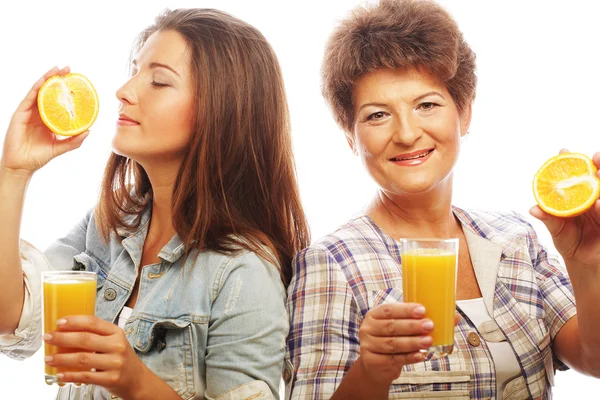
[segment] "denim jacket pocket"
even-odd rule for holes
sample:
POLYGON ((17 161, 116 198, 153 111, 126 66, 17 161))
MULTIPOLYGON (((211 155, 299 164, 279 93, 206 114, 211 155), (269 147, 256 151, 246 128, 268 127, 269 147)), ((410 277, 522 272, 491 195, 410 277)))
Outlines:
POLYGON ((133 325, 127 329, 130 333, 128 336, 134 349, 143 362, 148 367, 175 390, 179 395, 186 399, 194 397, 196 391, 195 372, 196 364, 193 357, 192 344, 192 332, 193 326, 190 320, 185 318, 171 319, 152 319, 143 317, 131 323, 133 325))

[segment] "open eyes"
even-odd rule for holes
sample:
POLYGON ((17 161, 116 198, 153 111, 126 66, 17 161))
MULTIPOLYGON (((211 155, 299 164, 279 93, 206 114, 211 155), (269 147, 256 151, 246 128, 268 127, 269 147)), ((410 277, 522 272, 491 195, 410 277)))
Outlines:
POLYGON ((370 114, 367 118, 367 120, 374 121, 376 121, 384 118, 384 117, 388 114, 382 111, 380 111, 370 114))
POLYGON ((423 111, 430 111, 439 106, 439 104, 432 102, 423 102, 418 105, 418 109, 422 110, 423 111))

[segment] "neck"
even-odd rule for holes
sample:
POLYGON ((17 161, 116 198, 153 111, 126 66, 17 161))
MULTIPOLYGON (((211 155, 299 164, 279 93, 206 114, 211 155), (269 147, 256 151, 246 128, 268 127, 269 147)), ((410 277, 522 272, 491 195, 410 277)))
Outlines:
POLYGON ((172 203, 174 183, 177 175, 178 167, 166 168, 162 166, 159 168, 149 168, 143 165, 152 186, 152 211, 148 238, 160 240, 166 239, 167 241, 176 233, 173 224, 172 203))
POLYGON ((421 194, 399 195, 379 190, 377 194, 367 209, 367 215, 385 232, 395 238, 406 237, 439 238, 456 237, 461 228, 452 211, 452 193, 451 182, 447 182, 447 188, 436 190, 421 194))

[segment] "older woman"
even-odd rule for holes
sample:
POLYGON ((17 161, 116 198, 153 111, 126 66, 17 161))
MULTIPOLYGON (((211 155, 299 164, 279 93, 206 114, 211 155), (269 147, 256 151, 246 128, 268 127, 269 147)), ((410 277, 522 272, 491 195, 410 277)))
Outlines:
MULTIPOLYGON (((600 377, 600 292, 600 202, 583 216, 571 219, 555 219, 534 206, 530 213, 544 222, 565 262, 567 271, 541 246, 532 227, 520 215, 462 210, 452 205, 453 170, 459 153, 461 138, 468 133, 476 85, 475 57, 451 16, 433 1, 383 0, 376 5, 358 9, 337 28, 327 45, 323 67, 323 92, 354 153, 360 157, 379 189, 365 212, 298 254, 294 261, 295 275, 289 289, 288 308, 292 322, 288 344, 294 373, 290 396, 295 399, 333 398, 338 399, 430 398, 467 399, 550 399, 554 370, 572 367, 585 374, 600 377), (423 358, 419 350, 430 347, 433 322, 424 317, 426 310, 418 304, 403 303, 399 243, 401 237, 459 238, 457 308, 462 317, 455 331, 455 351, 448 356, 423 358)), ((600 153, 593 160, 600 167, 600 153)))

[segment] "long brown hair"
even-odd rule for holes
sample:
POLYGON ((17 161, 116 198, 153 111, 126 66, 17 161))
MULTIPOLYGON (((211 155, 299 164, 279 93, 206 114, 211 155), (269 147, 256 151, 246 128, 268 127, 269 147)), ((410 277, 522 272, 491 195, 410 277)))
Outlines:
MULTIPOLYGON (((245 248, 279 265, 283 283, 288 284, 291 278, 291 261, 294 255, 309 244, 309 231, 300 200, 292 151, 289 114, 281 70, 274 51, 261 33, 250 25, 226 13, 211 9, 180 9, 166 12, 157 17, 156 22, 141 33, 134 49, 136 53, 153 32, 170 30, 177 31, 185 38, 191 53, 193 80, 196 86, 194 131, 174 185, 172 211, 174 228, 188 249, 212 250, 228 254, 245 248)), ((108 161, 96 214, 99 225, 107 239, 118 229, 137 230, 152 187, 144 169, 135 161, 113 153, 108 161), (136 216, 134 223, 126 223, 126 215, 136 216)))

